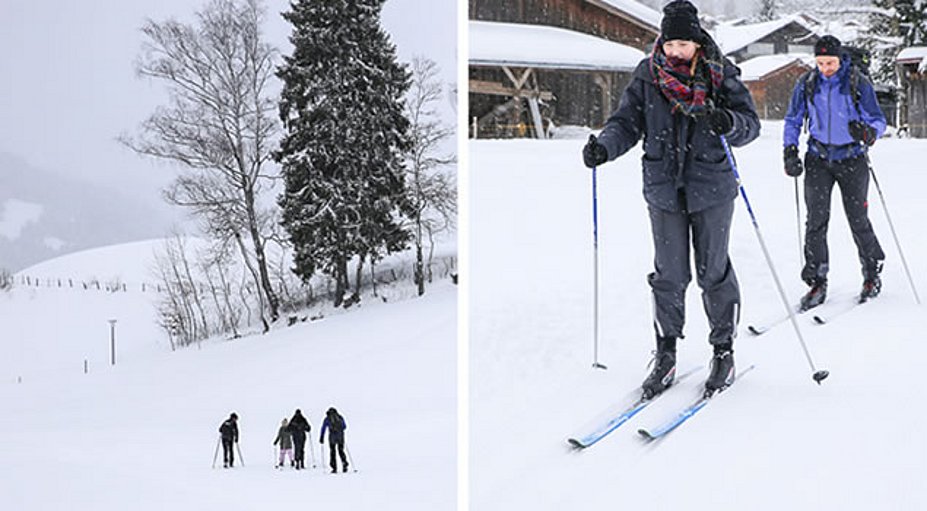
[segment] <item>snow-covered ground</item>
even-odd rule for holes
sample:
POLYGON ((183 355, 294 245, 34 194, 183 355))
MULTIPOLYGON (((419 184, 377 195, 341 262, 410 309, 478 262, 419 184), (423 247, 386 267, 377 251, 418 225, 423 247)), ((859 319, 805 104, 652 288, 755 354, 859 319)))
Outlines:
MULTIPOLYGON (((456 287, 446 280, 435 283, 422 298, 387 304, 367 300, 355 311, 235 340, 212 340, 172 353, 162 331, 154 323, 153 293, 17 287, 0 296, 0 510, 68 509, 118 510, 206 509, 255 510, 300 504, 358 510, 454 509, 456 501, 456 287), (310 444, 321 467, 303 472, 273 470, 273 441, 281 419, 292 415, 300 407, 313 425, 310 444), (323 411, 335 405, 348 420, 347 445, 358 472, 330 476, 321 464, 318 437, 323 411), (211 469, 220 424, 232 410, 240 415, 241 451, 246 465, 230 470, 211 469), (117 365, 110 366, 110 319, 116 319, 117 365), (83 360, 88 359, 89 374, 84 374, 83 360)), ((151 281, 147 271, 152 242, 113 247, 70 256, 28 269, 22 273, 107 279, 117 274, 125 282, 151 281)))
MULTIPOLYGON (((669 393, 590 450, 570 453, 564 439, 587 421, 631 393, 644 378, 653 345, 650 292, 644 276, 652 269, 652 246, 641 186, 640 147, 599 169, 599 227, 601 334, 599 358, 609 370, 592 370, 593 269, 590 171, 583 167, 580 154, 584 139, 547 141, 471 141, 470 384, 470 476, 473 510, 641 509, 656 510, 820 510, 920 509, 927 498, 927 445, 921 364, 927 355, 922 332, 922 307, 916 305, 875 186, 870 189, 870 215, 887 256, 882 297, 823 326, 814 326, 807 316, 798 319, 815 364, 832 375, 818 387, 792 328, 787 323, 760 337, 749 336, 744 327, 780 315, 784 310, 741 198, 737 200, 731 252, 744 297, 740 334, 734 345, 738 368, 756 364, 756 369, 664 441, 647 447, 637 439, 636 428, 660 424, 699 392, 705 370, 669 393)), ((781 122, 764 123, 761 139, 735 151, 743 181, 785 290, 794 301, 807 289, 801 281, 793 180, 784 175, 781 162, 781 122)), ((919 233, 927 175, 919 171, 927 151, 926 140, 884 139, 871 150, 874 166, 918 291, 927 295, 927 242, 919 233)), ((831 308, 847 303, 862 283, 856 253, 835 189, 830 233, 831 263, 831 308)), ((693 281, 687 297, 687 336, 679 345, 680 370, 709 363, 710 351, 698 287, 693 281)))

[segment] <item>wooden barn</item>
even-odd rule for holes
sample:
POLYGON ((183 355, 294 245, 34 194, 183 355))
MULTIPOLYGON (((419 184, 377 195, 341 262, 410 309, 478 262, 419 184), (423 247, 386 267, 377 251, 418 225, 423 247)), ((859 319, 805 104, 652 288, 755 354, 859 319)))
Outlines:
POLYGON ((547 138, 560 126, 601 126, 617 105, 631 72, 650 49, 659 32, 660 13, 632 0, 470 0, 469 111, 472 137, 526 137, 547 138))
POLYGON ((819 37, 809 23, 803 18, 799 16, 789 16, 782 19, 753 24, 733 25, 722 24, 715 27, 712 32, 714 38, 724 54, 737 63, 746 61, 759 56, 794 53, 799 54, 813 54, 813 48, 819 37))
POLYGON ((648 51, 659 33, 661 13, 633 0, 469 0, 469 19, 473 20, 551 26, 588 34, 611 41, 648 51))
POLYGON ((814 68, 814 57, 809 54, 780 54, 752 58, 739 64, 742 73, 741 78, 750 91, 760 118, 780 120, 784 118, 787 111, 796 82, 805 73, 814 68))
POLYGON ((899 127, 906 128, 910 136, 918 138, 927 138, 927 47, 909 47, 901 51, 896 58, 897 72, 902 84, 905 100, 900 109, 899 127))

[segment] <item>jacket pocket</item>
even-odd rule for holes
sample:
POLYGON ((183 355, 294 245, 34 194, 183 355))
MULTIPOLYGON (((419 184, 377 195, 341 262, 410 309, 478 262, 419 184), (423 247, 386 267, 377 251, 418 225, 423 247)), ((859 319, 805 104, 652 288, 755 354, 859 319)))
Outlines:
POLYGON ((643 176, 643 180, 645 187, 665 184, 671 182, 673 178, 672 172, 668 168, 668 159, 662 158, 657 160, 649 159, 646 155, 642 158, 643 176))

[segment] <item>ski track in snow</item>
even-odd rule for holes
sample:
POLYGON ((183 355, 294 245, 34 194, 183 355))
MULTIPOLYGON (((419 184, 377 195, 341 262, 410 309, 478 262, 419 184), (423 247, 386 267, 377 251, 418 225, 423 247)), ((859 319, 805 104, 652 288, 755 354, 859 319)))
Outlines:
MULTIPOLYGON (((636 428, 657 426, 698 395, 707 368, 585 452, 571 453, 564 439, 602 411, 620 401, 644 379, 653 344, 650 292, 645 277, 652 269, 652 247, 641 182, 640 147, 599 168, 600 360, 609 370, 592 370, 592 204, 590 171, 582 166, 581 149, 586 139, 546 141, 471 141, 471 286, 470 307, 471 502, 478 510, 560 510, 574 507, 667 510, 687 509, 812 510, 918 509, 925 499, 927 413, 922 410, 920 364, 927 352, 921 341, 920 317, 874 184, 870 184, 870 217, 887 256, 882 297, 824 326, 813 326, 808 315, 798 319, 816 366, 830 370, 831 376, 818 387, 789 322, 760 337, 749 336, 745 328, 785 312, 741 198, 737 199, 730 252, 742 289, 743 311, 734 355, 739 367, 757 364, 755 370, 663 441, 647 447, 637 438, 636 428)), ((764 122, 761 138, 734 151, 743 182, 789 300, 797 301, 806 288, 801 280, 793 182, 782 170, 781 122, 764 122)), ((911 164, 927 156, 927 140, 882 139, 870 154, 920 295, 927 290, 927 244, 918 236, 922 196, 927 177, 911 164)), ((856 253, 835 188, 829 236, 831 259, 830 291, 835 302, 858 292, 861 281, 856 253)), ((687 297, 686 337, 679 345, 679 369, 708 364, 710 352, 699 290, 693 278, 687 297)))
MULTIPOLYGON (((254 510, 301 504, 363 510, 453 509, 456 504, 456 288, 448 281, 436 281, 422 298, 386 304, 366 300, 354 311, 234 340, 213 339, 172 353, 154 318, 153 293, 105 293, 52 288, 16 288, 0 295, 0 439, 0 510, 69 509, 132 510, 197 509, 254 510), (300 407, 313 426, 308 443, 321 467, 307 471, 274 470, 273 441, 282 418, 291 416, 300 407), (318 437, 324 412, 330 405, 338 408, 347 419, 346 442, 358 473, 331 475, 321 464, 318 437), (220 424, 233 409, 240 415, 241 451, 246 465, 227 470, 211 467, 220 424), (117 316, 117 366, 109 366, 109 318, 117 316), (90 374, 83 374, 83 358, 89 358, 90 374)), ((121 260, 133 265, 150 254, 146 244, 129 244, 112 256, 111 269, 121 260)), ((122 274, 127 279, 144 280, 143 264, 122 274)))

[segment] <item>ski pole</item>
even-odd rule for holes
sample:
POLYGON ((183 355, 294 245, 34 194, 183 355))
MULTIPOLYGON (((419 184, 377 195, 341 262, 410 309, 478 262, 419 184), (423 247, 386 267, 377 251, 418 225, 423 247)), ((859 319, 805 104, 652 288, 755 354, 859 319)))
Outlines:
POLYGON ((880 185, 873 168, 867 157, 867 164, 880 198, 886 218, 889 224, 892 235, 897 248, 908 280, 915 298, 917 305, 921 303, 913 280, 903 252, 885 201, 880 185))
POLYGON ((795 316, 795 312, 789 303, 782 285, 774 266, 750 203, 743 185, 731 150, 725 136, 721 134, 720 139, 724 148, 729 164, 730 164, 740 192, 749 214, 758 240, 765 258, 774 280, 781 299, 788 313, 792 324, 807 360, 813 372, 812 379, 819 384, 830 374, 827 370, 817 370, 811 357, 795 316))
POLYGON ((795 203, 796 207, 797 231, 798 235, 798 247, 800 256, 799 260, 800 262, 800 266, 804 266, 804 258, 801 222, 801 211, 800 206, 798 177, 796 176, 794 180, 795 203))
POLYGON ((358 472, 357 466, 351 454, 350 450, 345 443, 344 448, 346 453, 349 461, 352 467, 354 467, 352 472, 358 472))
MULTIPOLYGON (((598 274, 599 266, 598 260, 597 209, 597 166, 592 166, 592 190, 593 206, 592 211, 593 215, 593 243, 594 291, 593 321, 594 327, 594 360, 591 367, 604 370, 608 368, 598 361, 599 327, 599 278, 598 274)), ((595 136, 590 134, 590 140, 594 142, 595 136)))
POLYGON ((212 466, 213 470, 215 468, 218 452, 221 440, 220 438, 217 438, 217 441, 213 459, 212 466))
POLYGON ((237 449, 239 459, 241 463, 241 466, 244 468, 245 464, 239 445, 240 444, 236 441, 234 442, 235 446, 236 451, 237 449))
POLYGON ((316 468, 317 467, 315 454, 314 453, 314 448, 311 447, 311 437, 306 440, 310 443, 310 449, 309 449, 312 460, 312 468, 316 468))

